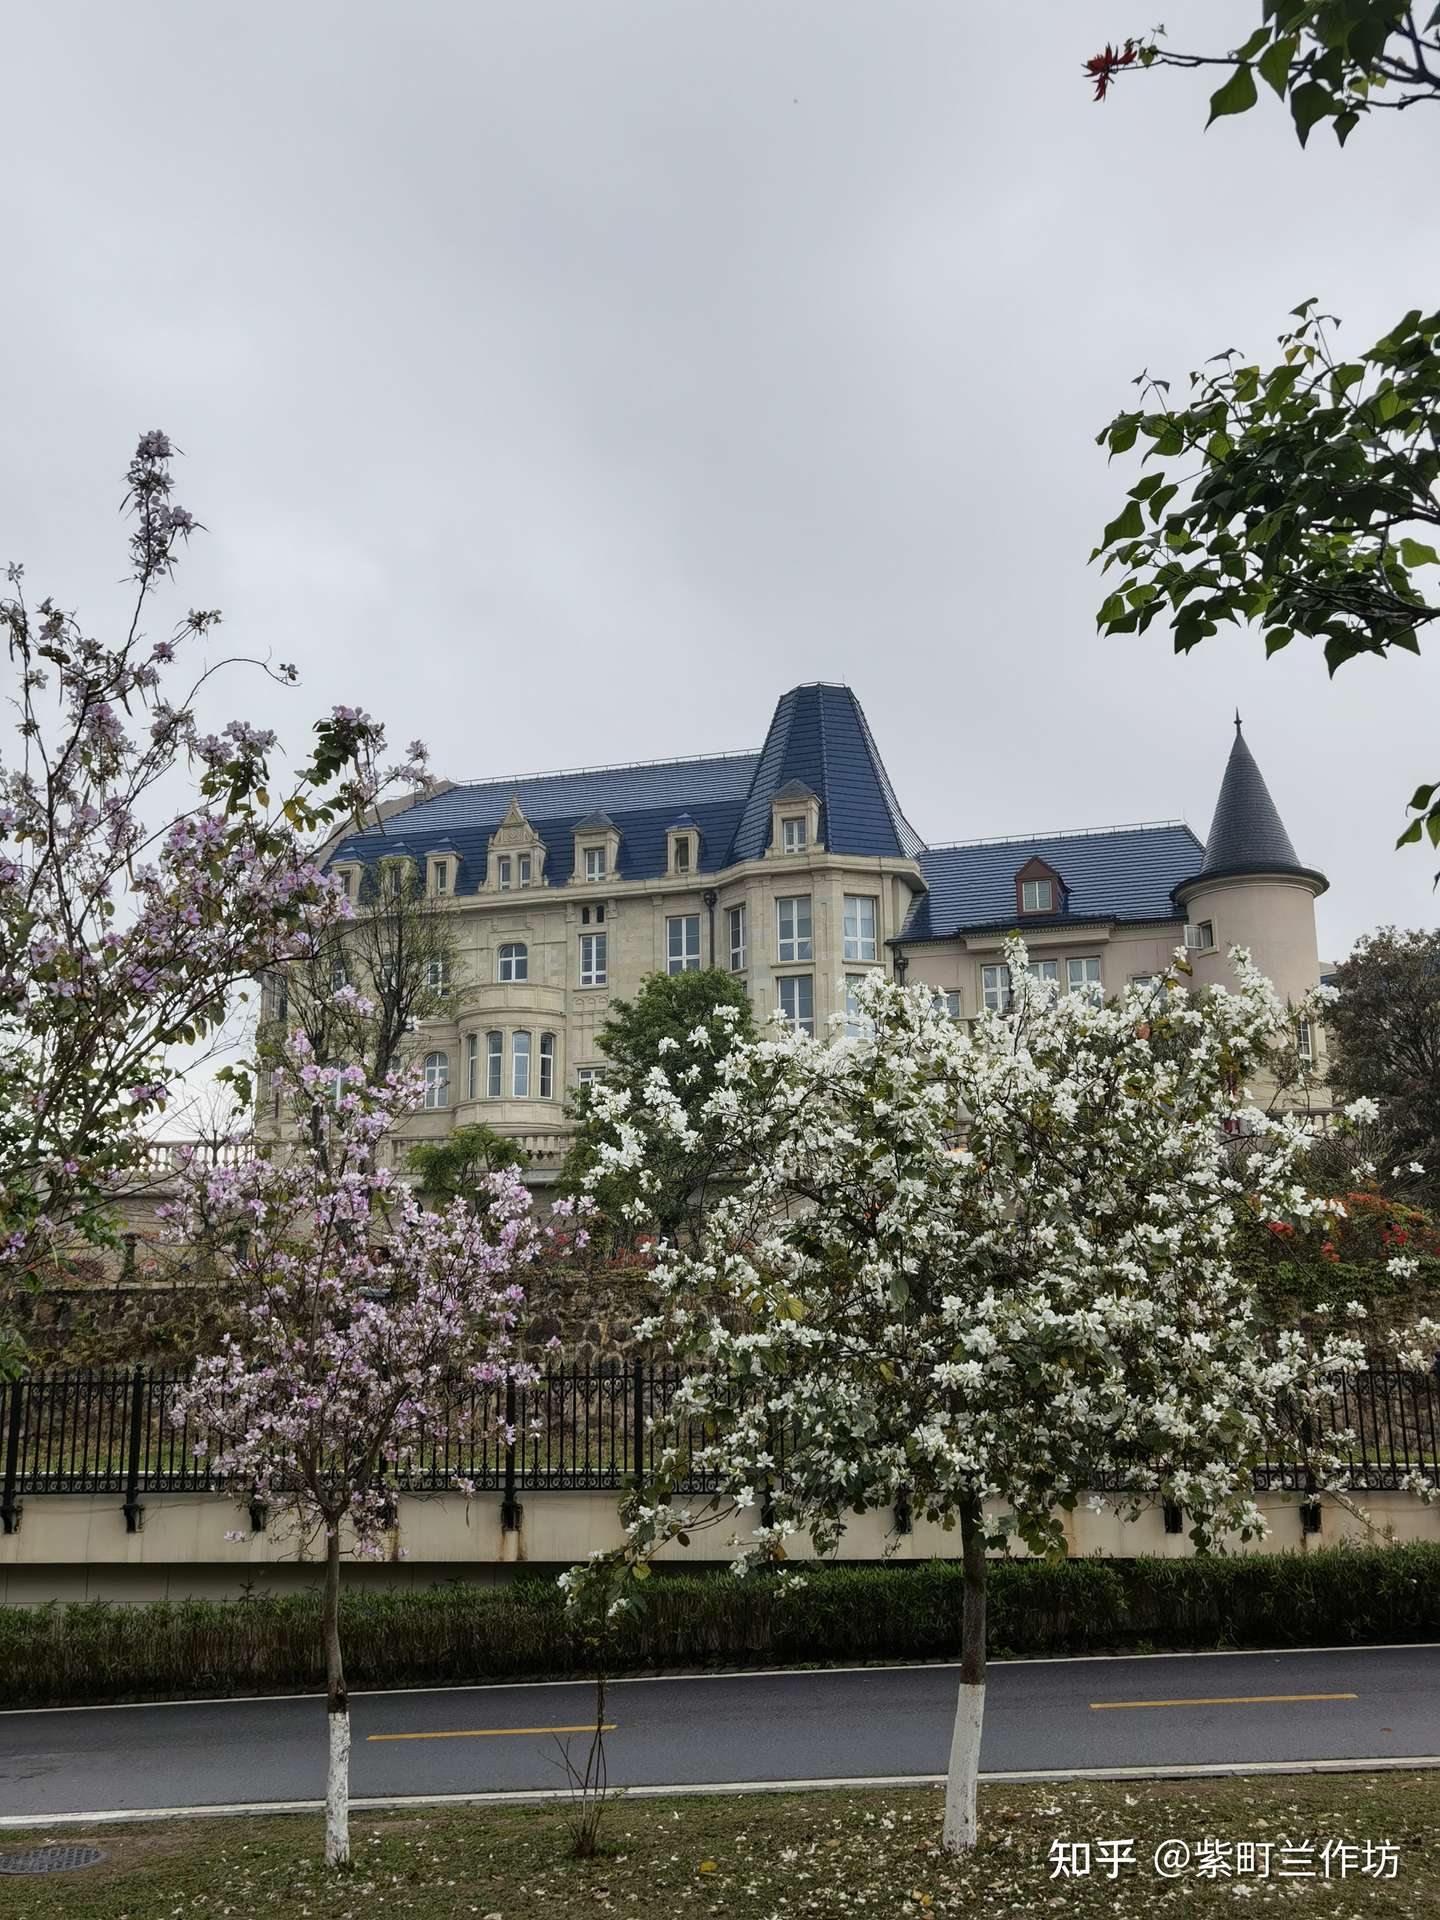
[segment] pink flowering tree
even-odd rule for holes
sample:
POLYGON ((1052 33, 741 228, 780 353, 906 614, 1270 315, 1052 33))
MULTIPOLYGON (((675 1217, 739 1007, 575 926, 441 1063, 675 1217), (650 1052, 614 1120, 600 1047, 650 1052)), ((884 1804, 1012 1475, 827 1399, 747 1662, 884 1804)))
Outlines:
MULTIPOLYGON (((142 436, 126 476, 132 613, 122 636, 109 644, 93 638, 52 598, 28 604, 19 565, 10 566, 0 600, 16 723, 12 750, 0 758, 0 1281, 32 1276, 67 1245, 110 1238, 115 1186, 134 1170, 172 1092, 175 1052, 216 1035, 238 983, 295 959, 346 906, 309 851, 341 816, 363 814, 388 778, 424 779, 420 758, 382 775, 383 730, 356 709, 338 708, 316 725, 312 753, 292 776, 272 772, 276 736, 237 720, 209 734, 196 717, 208 683, 227 661, 199 657, 221 616, 193 609, 156 640, 143 625, 197 523, 172 497, 172 447, 163 432, 142 436)), ((293 681, 295 669, 251 662, 277 681, 293 681)))
POLYGON ((201 1363, 176 1403, 176 1423, 188 1422, 220 1483, 293 1530, 305 1551, 324 1546, 323 1618, 329 1749, 325 1850, 329 1865, 347 1863, 350 1729, 340 1630, 341 1557, 381 1553, 394 1525, 394 1494, 418 1460, 423 1430, 443 1424, 447 1404, 459 1390, 534 1377, 517 1355, 516 1332, 523 1304, 522 1271, 545 1241, 530 1219, 530 1197, 511 1168, 489 1177, 480 1206, 456 1200, 441 1212, 424 1211, 385 1164, 382 1144, 417 1108, 423 1093, 413 1076, 367 1087, 362 1070, 315 1066, 295 1035, 295 1062, 278 1070, 295 1121, 291 1146, 233 1168, 191 1166, 169 1224, 178 1236, 219 1250, 241 1302, 239 1331, 201 1363))
MULTIPOLYGON (((1066 1515, 1081 1501, 1111 1502, 1127 1518, 1162 1500, 1185 1509, 1196 1545, 1262 1534, 1253 1469, 1277 1446, 1331 1484, 1341 1459, 1315 1442, 1336 1370, 1361 1363, 1357 1342, 1268 1332, 1241 1254, 1245 1224, 1256 1217, 1309 1225, 1335 1206, 1310 1196, 1299 1174, 1309 1137, 1247 1102, 1242 1090, 1294 1018, 1239 952, 1235 992, 1135 986, 1112 1004, 1052 992, 1029 974, 1019 941, 1007 953, 1015 1004, 967 1024, 950 1019, 926 987, 904 989, 873 975, 861 992, 861 1031, 816 1038, 779 1028, 740 1046, 702 1026, 649 1077, 642 1125, 688 1131, 687 1079, 698 1051, 716 1077, 706 1123, 723 1128, 735 1188, 710 1210, 698 1249, 662 1244, 654 1273, 668 1308, 648 1329, 693 1358, 666 1430, 656 1428, 658 1473, 624 1500, 625 1546, 563 1577, 578 1618, 637 1605, 653 1554, 705 1526, 731 1526, 738 1573, 783 1559, 795 1534, 823 1554, 838 1546, 851 1514, 888 1509, 957 1533, 963 1572, 962 1659, 943 1828, 948 1850, 973 1846, 985 1681, 987 1553, 1064 1554, 1066 1515), (715 1497, 687 1509, 676 1483, 692 1467, 714 1476, 715 1497)), ((591 1108, 610 1122, 596 1163, 633 1168, 641 1131, 626 1090, 598 1087, 591 1108)))

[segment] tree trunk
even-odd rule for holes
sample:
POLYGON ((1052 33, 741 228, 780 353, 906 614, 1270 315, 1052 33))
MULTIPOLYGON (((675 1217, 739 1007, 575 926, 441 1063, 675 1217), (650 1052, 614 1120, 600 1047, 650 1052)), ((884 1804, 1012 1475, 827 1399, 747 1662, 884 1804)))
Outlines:
POLYGON ((349 1865, 348 1803, 350 1743, 350 1723, 339 1632, 340 1558, 339 1518, 329 1525, 323 1607, 323 1624, 327 1685, 328 1767, 326 1805, 325 1858, 327 1866, 338 1867, 349 1865))
POLYGON ((959 1853, 977 1845, 976 1791, 984 1709, 986 1661, 986 1564, 982 1510, 978 1500, 961 1509, 963 1584, 962 1652, 959 1691, 947 1777, 943 1843, 946 1852, 959 1853))

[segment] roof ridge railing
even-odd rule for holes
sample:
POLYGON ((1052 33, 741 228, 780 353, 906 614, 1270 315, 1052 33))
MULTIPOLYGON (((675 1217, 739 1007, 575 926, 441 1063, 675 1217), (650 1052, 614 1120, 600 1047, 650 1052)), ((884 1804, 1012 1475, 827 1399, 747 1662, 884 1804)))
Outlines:
POLYGON ((1109 825, 1082 829, 1075 828, 1041 831, 1025 834, 1009 834, 954 841, 925 843, 926 852, 957 850, 974 847, 1005 845, 1024 845, 1039 841, 1062 840, 1098 837, 1106 834, 1139 832, 1173 828, 1188 828, 1188 822, 1181 817, 1109 825))
POLYGON ((758 758, 761 749, 752 748, 713 753, 701 753, 655 759, 562 768, 501 775, 479 779, 451 781, 446 789, 512 786, 536 780, 565 778, 588 774, 601 774, 695 764, 708 761, 726 761, 741 758, 758 758))

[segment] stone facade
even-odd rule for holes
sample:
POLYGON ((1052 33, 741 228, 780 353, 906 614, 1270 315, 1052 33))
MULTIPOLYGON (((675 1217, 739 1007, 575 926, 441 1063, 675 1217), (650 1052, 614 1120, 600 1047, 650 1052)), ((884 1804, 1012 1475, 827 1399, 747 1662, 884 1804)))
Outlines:
MULTIPOLYGON (((1177 945, 1190 942, 1197 981, 1224 977, 1226 947, 1245 943, 1285 995, 1295 999, 1319 979, 1313 904, 1324 877, 1300 865, 1239 730, 1208 843, 1180 823, 928 847, 904 818, 857 701, 848 688, 811 686, 784 695, 760 752, 446 787, 328 849, 328 864, 353 886, 367 862, 411 859, 455 927, 444 1014, 422 1022, 413 1042, 431 1088, 411 1135, 439 1139, 455 1126, 482 1121, 515 1138, 530 1156, 532 1181, 552 1179, 565 1150, 567 1100, 578 1083, 606 1067, 597 1037, 612 999, 633 997, 648 974, 717 965, 744 981, 759 1021, 778 1011, 818 1032, 845 1009, 848 985, 875 968, 944 993, 959 1019, 1005 1001, 1002 946, 1012 928, 1025 934, 1034 968, 1061 990, 1111 994, 1165 969, 1177 945)), ((1320 1066, 1319 1033, 1305 1036, 1320 1066)))

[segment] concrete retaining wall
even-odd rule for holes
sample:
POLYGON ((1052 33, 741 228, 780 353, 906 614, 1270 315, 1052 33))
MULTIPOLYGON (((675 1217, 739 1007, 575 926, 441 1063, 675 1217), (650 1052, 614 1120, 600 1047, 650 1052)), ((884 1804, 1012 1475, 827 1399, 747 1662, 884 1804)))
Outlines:
MULTIPOLYGON (((149 1496, 138 1532, 129 1533, 116 1495, 27 1496, 17 1532, 0 1538, 0 1605, 98 1599, 138 1602, 189 1597, 235 1597, 246 1591, 284 1592, 314 1586, 320 1577, 317 1554, 278 1522, 252 1534, 246 1510, 212 1494, 149 1496), (244 1529, 246 1539, 227 1542, 225 1532, 244 1529)), ((498 1496, 402 1497, 384 1559, 354 1562, 345 1577, 360 1584, 429 1586, 446 1581, 484 1582, 511 1577, 518 1568, 555 1571, 619 1542, 615 1497, 610 1493, 534 1492, 525 1495, 518 1529, 504 1530, 498 1496)), ((1272 1528, 1267 1540, 1236 1551, 1278 1551, 1342 1542, 1440 1541, 1440 1504, 1428 1507, 1409 1494, 1382 1493, 1366 1496, 1360 1514, 1325 1495, 1320 1533, 1306 1534, 1295 1497, 1271 1496, 1260 1501, 1272 1528)), ((1186 1534, 1167 1534, 1158 1508, 1134 1522, 1080 1508, 1065 1528, 1072 1556, 1130 1557, 1143 1553, 1185 1558, 1195 1551, 1186 1534)), ((947 1559, 958 1552, 958 1536, 917 1521, 912 1532, 896 1537, 889 1512, 852 1518, 841 1557, 850 1561, 947 1559)), ((733 1553, 729 1525, 697 1533, 688 1549, 673 1545, 661 1557, 666 1564, 701 1567, 723 1562, 733 1553)), ((791 1558, 809 1558, 808 1543, 798 1542, 791 1558)))

